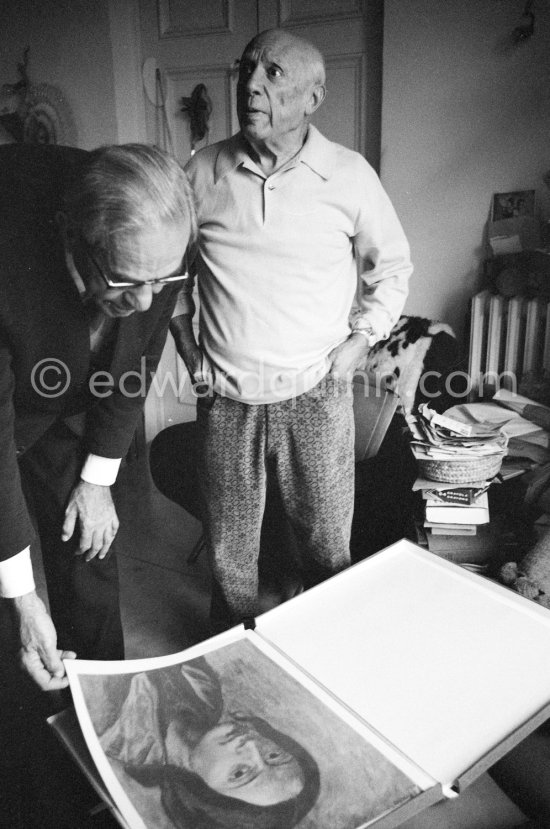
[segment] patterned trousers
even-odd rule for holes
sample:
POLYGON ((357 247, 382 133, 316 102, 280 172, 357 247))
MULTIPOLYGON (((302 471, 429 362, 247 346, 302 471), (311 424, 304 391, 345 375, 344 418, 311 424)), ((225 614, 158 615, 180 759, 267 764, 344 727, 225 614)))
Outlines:
POLYGON ((289 400, 262 405, 249 405, 215 394, 198 401, 199 456, 198 468, 204 507, 204 532, 213 572, 212 626, 219 631, 257 616, 259 544, 268 477, 274 476, 286 514, 296 537, 305 586, 309 587, 345 568, 350 563, 349 542, 354 499, 354 428, 351 390, 348 384, 329 375, 310 391, 289 400))

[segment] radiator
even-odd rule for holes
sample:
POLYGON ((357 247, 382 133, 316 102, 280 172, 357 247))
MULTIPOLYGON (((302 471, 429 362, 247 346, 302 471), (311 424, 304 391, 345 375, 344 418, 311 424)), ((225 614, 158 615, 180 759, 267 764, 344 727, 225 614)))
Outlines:
POLYGON ((527 376, 542 376, 550 371, 550 303, 539 299, 528 299, 524 297, 505 298, 485 290, 474 296, 471 301, 470 319, 469 366, 469 399, 474 400, 484 396, 490 396, 499 388, 505 388, 518 393, 521 380, 527 376))

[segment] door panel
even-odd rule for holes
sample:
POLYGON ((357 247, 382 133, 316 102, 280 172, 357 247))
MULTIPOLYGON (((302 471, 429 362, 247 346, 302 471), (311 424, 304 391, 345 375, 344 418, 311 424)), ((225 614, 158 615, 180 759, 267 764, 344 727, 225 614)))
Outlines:
MULTIPOLYGON (((144 59, 153 58, 159 68, 166 102, 166 118, 172 139, 174 155, 183 163, 190 157, 191 147, 188 117, 182 111, 182 97, 189 97, 197 84, 205 83, 212 106, 209 134, 196 147, 219 140, 231 134, 236 124, 234 97, 235 63, 247 42, 257 33, 256 0, 157 0, 141 0, 142 55, 144 59)), ((156 94, 154 101, 146 100, 148 140, 167 146, 162 133, 161 94, 156 94)))
POLYGON ((325 23, 339 19, 361 19, 363 11, 363 5, 362 0, 321 0, 281 0, 277 3, 279 15, 278 25, 283 26, 296 24, 300 25, 318 23, 325 23))
POLYGON ((160 38, 203 35, 210 35, 218 33, 228 34, 233 30, 234 2, 226 0, 158 0, 158 29, 160 38))
POLYGON ((307 39, 316 45, 325 57, 327 73, 327 97, 312 121, 328 138, 365 154, 367 145, 365 113, 369 90, 366 85, 366 19, 367 3, 362 0, 264 0, 259 0, 259 30, 279 26, 307 39))
POLYGON ((362 53, 334 56, 326 58, 327 98, 311 120, 325 136, 336 142, 362 153, 364 152, 365 121, 365 74, 364 57, 362 53))

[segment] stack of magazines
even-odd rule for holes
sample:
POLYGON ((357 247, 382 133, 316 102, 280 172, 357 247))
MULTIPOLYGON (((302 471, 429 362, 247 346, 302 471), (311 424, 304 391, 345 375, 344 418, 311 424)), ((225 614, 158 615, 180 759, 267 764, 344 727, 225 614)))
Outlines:
POLYGON ((424 507, 422 530, 426 545, 430 551, 476 572, 483 572, 488 568, 495 551, 496 535, 490 525, 488 490, 494 476, 498 471, 506 449, 507 439, 501 430, 501 423, 465 422, 434 411, 426 404, 419 406, 418 416, 408 420, 412 435, 411 444, 422 476, 417 483, 422 491, 424 507))
POLYGON ((411 446, 417 460, 428 459, 446 461, 469 460, 485 458, 495 455, 502 455, 506 449, 507 439, 501 430, 501 423, 464 423, 434 411, 426 404, 421 404, 418 409, 418 415, 407 418, 412 435, 411 446))

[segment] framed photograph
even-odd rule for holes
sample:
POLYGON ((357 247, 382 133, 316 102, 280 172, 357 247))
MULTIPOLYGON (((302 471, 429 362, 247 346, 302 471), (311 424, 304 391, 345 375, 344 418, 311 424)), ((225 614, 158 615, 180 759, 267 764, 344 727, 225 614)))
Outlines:
POLYGON ((497 193, 493 196, 491 221, 495 222, 505 219, 513 219, 519 217, 529 217, 534 218, 535 212, 535 190, 527 190, 502 193, 497 193))

